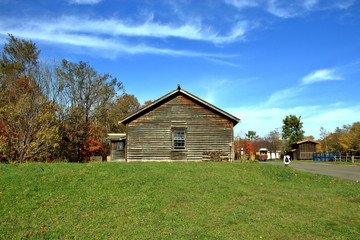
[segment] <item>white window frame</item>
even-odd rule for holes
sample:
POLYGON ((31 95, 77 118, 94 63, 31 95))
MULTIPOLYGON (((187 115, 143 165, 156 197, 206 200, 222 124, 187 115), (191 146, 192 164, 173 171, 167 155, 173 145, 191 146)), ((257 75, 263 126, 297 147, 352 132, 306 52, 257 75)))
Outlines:
POLYGON ((186 129, 184 128, 172 128, 172 149, 175 151, 179 151, 186 150, 186 129), (183 146, 175 146, 175 141, 183 141, 183 146), (175 133, 179 131, 183 132, 183 136, 182 137, 177 135, 176 137, 175 134, 175 133))

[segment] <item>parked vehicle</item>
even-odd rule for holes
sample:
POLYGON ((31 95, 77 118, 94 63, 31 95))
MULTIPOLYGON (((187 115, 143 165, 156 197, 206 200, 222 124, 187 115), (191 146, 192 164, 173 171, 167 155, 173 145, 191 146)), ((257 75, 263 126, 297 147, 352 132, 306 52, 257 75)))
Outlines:
POLYGON ((256 159, 260 161, 266 161, 268 157, 268 150, 265 148, 259 148, 257 152, 256 153, 256 159))

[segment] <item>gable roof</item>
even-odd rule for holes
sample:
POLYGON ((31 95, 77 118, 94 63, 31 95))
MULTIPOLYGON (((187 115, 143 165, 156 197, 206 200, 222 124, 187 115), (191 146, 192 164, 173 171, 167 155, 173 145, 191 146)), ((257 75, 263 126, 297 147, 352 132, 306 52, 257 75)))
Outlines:
POLYGON ((292 145, 298 145, 303 143, 310 142, 316 144, 320 144, 318 142, 311 140, 301 140, 303 141, 299 141, 291 144, 292 145))
POLYGON ((214 112, 229 120, 234 123, 234 127, 240 120, 240 119, 224 111, 205 101, 180 88, 180 85, 178 85, 178 88, 151 103, 147 105, 135 112, 129 115, 123 119, 119 121, 119 123, 126 124, 134 120, 152 110, 156 108, 166 102, 176 97, 177 96, 181 95, 214 112))

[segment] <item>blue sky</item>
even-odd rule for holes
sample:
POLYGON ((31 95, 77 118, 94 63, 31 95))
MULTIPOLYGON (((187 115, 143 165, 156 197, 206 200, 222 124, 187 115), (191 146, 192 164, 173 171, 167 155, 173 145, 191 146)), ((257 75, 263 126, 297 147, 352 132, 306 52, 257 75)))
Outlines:
POLYGON ((360 2, 352 0, 184 0, 0 0, 0 40, 3 45, 8 32, 19 38, 32 39, 42 51, 41 59, 67 59, 71 61, 86 61, 100 73, 109 73, 124 83, 127 93, 135 95, 141 103, 147 100, 154 100, 175 89, 178 83, 184 89, 240 118, 241 122, 235 129, 236 134, 242 135, 250 129, 263 136, 276 128, 281 128, 283 118, 290 114, 301 116, 304 124, 305 135, 312 135, 318 138, 321 125, 331 132, 338 126, 360 121, 360 2))

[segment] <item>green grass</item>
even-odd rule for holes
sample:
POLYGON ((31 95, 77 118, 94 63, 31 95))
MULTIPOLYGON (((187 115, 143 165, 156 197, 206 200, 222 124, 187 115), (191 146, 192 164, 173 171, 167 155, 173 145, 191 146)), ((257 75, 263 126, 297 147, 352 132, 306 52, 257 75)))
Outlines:
POLYGON ((285 167, 261 164, 211 163, 103 163, 73 164, 65 163, 43 164, 0 165, 0 239, 261 239, 357 239, 360 235, 360 184, 302 172, 285 167))

